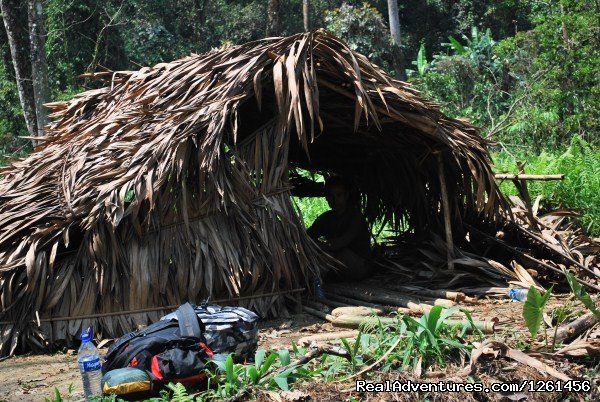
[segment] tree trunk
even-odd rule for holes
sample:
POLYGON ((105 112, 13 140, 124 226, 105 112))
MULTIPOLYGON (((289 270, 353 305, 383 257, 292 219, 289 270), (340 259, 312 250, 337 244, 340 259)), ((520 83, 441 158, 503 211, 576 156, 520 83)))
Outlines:
POLYGON ((30 136, 37 136, 37 125, 35 113, 35 105, 33 93, 29 78, 29 67, 27 55, 30 53, 22 29, 23 24, 19 20, 19 0, 0 0, 0 10, 1 10, 11 53, 12 62, 15 73, 18 93, 27 129, 30 136))
POLYGON ((280 25, 281 27, 280 20, 280 6, 281 8, 280 0, 269 0, 267 13, 268 15, 266 33, 267 37, 273 36, 277 36, 281 33, 280 25))
POLYGON ((305 32, 309 31, 310 27, 308 26, 310 25, 309 18, 309 0, 303 0, 303 18, 304 30, 305 32))
POLYGON ((200 45, 202 42, 202 33, 206 23, 206 0, 194 0, 194 8, 196 19, 194 24, 194 28, 195 48, 200 50, 200 45))
POLYGON ((398 4, 397 0, 387 0, 388 6, 389 22, 392 41, 392 55, 395 71, 396 69, 396 77, 400 80, 406 81, 407 77, 406 75, 404 57, 401 48, 402 44, 401 39, 401 30, 399 18, 398 4))
POLYGON ((48 81, 48 68, 45 51, 45 31, 42 4, 40 0, 27 0, 28 11, 29 29, 31 49, 32 77, 37 125, 38 136, 43 136, 45 127, 48 123, 48 116, 46 108, 44 104, 50 101, 50 93, 48 81))

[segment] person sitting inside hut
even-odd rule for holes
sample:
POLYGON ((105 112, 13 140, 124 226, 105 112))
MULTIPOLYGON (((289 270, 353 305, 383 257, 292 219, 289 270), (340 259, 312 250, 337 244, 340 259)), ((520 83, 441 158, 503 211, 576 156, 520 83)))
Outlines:
POLYGON ((352 187, 342 176, 333 176, 325 182, 325 196, 331 210, 325 212, 319 216, 307 231, 308 235, 319 244, 322 249, 344 265, 345 269, 330 272, 326 277, 331 280, 358 280, 366 278, 369 273, 370 243, 370 234, 368 226, 360 210, 356 197, 352 197, 352 187))

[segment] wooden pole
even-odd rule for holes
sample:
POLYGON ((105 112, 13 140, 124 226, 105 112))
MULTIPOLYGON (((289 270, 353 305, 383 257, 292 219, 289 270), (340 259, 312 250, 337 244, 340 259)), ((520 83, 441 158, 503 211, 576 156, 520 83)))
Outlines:
POLYGON ((494 175, 496 179, 503 180, 532 180, 543 181, 560 180, 564 180, 564 174, 541 175, 529 174, 517 174, 499 173, 494 175))
POLYGON ((438 171, 442 201, 443 212, 445 231, 447 251, 448 270, 454 270, 454 246, 452 232, 450 213, 450 208, 446 183, 443 160, 440 152, 436 153, 438 164, 438 171))
POLYGON ((349 339, 358 337, 359 331, 357 330, 350 330, 348 331, 342 331, 319 334, 303 337, 298 340, 299 345, 308 346, 313 342, 317 342, 334 341, 343 338, 349 339))
MULTIPOLYGON (((531 227, 539 231, 538 222, 534 215, 533 210, 531 199, 528 189, 526 180, 516 179, 512 179, 513 183, 518 191, 521 198, 526 208, 526 214, 529 221, 531 227)), ((524 175, 525 163, 521 162, 516 162, 519 169, 519 175, 524 175)))

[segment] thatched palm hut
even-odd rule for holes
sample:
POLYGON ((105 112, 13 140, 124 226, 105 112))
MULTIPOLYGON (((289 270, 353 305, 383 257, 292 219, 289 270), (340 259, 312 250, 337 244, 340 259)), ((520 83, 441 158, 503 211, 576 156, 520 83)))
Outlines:
MULTIPOLYGON (((183 301, 274 292, 308 286, 314 273, 329 262, 309 238, 291 200, 288 173, 292 167, 345 174, 359 184, 368 220, 385 219, 417 229, 440 227, 440 185, 437 153, 442 155, 453 221, 457 222, 468 213, 496 216, 503 203, 490 168, 486 144, 472 125, 444 116, 436 105, 421 98, 408 84, 395 80, 332 35, 319 31, 282 38, 270 38, 182 59, 133 72, 121 71, 98 74, 108 81, 107 87, 82 93, 70 101, 49 104, 53 120, 46 137, 31 155, 0 170, 0 355, 13 352, 18 343, 37 348, 76 335, 84 325, 92 324, 105 336, 117 336, 160 315, 159 311, 113 316, 100 314, 177 304, 183 301), (97 315, 75 320, 43 321, 53 317, 79 317, 97 315)), ((283 307, 281 295, 248 301, 248 306, 263 315, 279 313, 283 307)))

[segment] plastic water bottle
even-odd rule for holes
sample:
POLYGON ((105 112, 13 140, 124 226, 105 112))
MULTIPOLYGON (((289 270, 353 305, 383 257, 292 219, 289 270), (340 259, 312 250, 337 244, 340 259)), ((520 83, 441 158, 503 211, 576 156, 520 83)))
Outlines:
POLYGON ((508 292, 508 297, 513 300, 519 301, 523 301, 527 299, 528 289, 518 288, 510 288, 508 292))
POLYGON ((85 397, 88 401, 92 395, 102 395, 101 384, 102 373, 101 370, 101 365, 98 350, 92 342, 91 328, 89 327, 83 331, 82 330, 81 339, 82 343, 78 351, 78 363, 82 379, 85 397))
POLYGON ((322 287, 320 279, 317 276, 314 281, 315 296, 317 300, 321 300, 326 298, 325 297, 324 291, 322 287))

